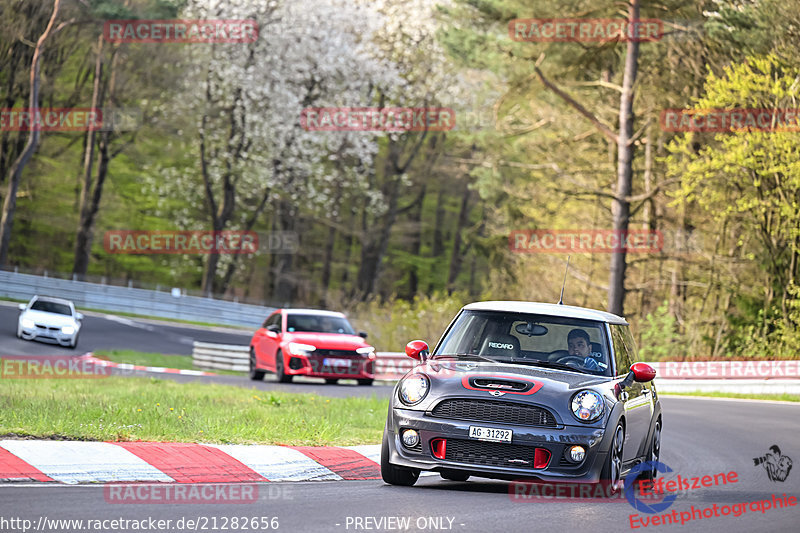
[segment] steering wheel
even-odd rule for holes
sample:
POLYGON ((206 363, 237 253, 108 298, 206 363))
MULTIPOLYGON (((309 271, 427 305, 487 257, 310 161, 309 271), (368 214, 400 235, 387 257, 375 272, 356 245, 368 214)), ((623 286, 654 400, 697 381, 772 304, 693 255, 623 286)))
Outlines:
POLYGON ((556 363, 557 362, 563 364, 571 366, 576 366, 580 368, 584 367, 584 358, 578 356, 568 355, 557 359, 556 363))

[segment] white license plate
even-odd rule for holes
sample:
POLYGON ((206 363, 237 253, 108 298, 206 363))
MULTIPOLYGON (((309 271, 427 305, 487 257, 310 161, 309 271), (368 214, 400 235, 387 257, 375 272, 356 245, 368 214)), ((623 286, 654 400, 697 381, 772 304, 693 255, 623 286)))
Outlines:
POLYGON ((513 431, 511 430, 477 426, 469 426, 469 437, 480 440, 499 442, 512 442, 513 431))
POLYGON ((348 359, 329 358, 325 358, 323 361, 323 366, 349 366, 351 361, 348 359))

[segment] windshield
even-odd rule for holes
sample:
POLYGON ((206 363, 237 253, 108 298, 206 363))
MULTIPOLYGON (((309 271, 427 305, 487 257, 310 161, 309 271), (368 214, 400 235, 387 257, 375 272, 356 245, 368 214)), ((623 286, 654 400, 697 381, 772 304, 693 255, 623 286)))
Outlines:
POLYGON ((317 315, 289 314, 287 317, 287 332, 314 332, 355 335, 355 333, 352 327, 346 319, 342 317, 317 315))
POLYGON ((43 300, 38 300, 32 304, 30 308, 32 310, 47 312, 71 316, 71 310, 69 306, 64 304, 43 300))
POLYGON ((499 362, 568 369, 598 375, 611 376, 608 345, 603 322, 516 313, 485 311, 463 311, 435 351, 433 357, 483 358, 499 362))

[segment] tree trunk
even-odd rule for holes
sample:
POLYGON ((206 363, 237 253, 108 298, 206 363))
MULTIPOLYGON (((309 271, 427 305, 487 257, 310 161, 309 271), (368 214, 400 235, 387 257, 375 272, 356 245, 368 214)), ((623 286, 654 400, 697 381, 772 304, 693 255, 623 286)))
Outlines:
POLYGON ((463 259, 461 247, 462 243, 462 231, 467 226, 469 219, 470 208, 469 204, 471 195, 471 191, 469 188, 469 183, 465 177, 461 203, 456 230, 455 229, 447 286, 448 293, 452 293, 457 278, 461 270, 463 259))
MULTIPOLYGON (((426 191, 426 185, 422 184, 422 199, 412 211, 412 220, 410 252, 417 257, 422 257, 422 242, 423 222, 422 218, 423 210, 424 198, 426 191)), ((410 266, 409 277, 409 284, 407 297, 410 301, 416 295, 419 289, 419 279, 418 266, 415 264, 410 266)))
MULTIPOLYGON (((93 196, 92 191, 92 179, 96 133, 95 129, 89 129, 86 134, 85 149, 83 167, 83 180, 79 203, 79 218, 74 253, 73 275, 81 280, 85 279, 88 267, 92 241, 92 233, 94 218, 98 205, 90 205, 89 198, 93 196)), ((101 88, 103 73, 103 48, 104 38, 102 34, 98 37, 91 107, 94 111, 100 108, 104 99, 101 88)), ((105 178, 105 173, 101 174, 98 168, 98 187, 102 187, 99 180, 105 178)), ((108 152, 106 146, 106 157, 108 152)))
MULTIPOLYGON (((16 197, 22 172, 38 147, 40 140, 40 131, 32 125, 25 148, 9 170, 7 195, 4 201, 2 213, 0 220, 0 269, 7 264, 11 235, 16 207, 16 197)), ((29 111, 38 113, 39 103, 40 75, 40 60, 44 43, 50 35, 58 15, 61 0, 54 0, 52 15, 45 30, 37 42, 33 56, 30 73, 30 80, 29 111)))
MULTIPOLYGON (((612 205, 613 228, 620 238, 628 231, 630 203, 627 199, 631 194, 632 186, 632 170, 634 147, 632 142, 634 115, 633 111, 634 87, 638 66, 639 42, 633 38, 627 42, 627 51, 620 102, 619 121, 617 175, 616 197, 612 205)), ((612 253, 608 294, 608 311, 618 315, 624 315, 626 264, 626 254, 624 250, 612 253)), ((639 0, 630 0, 628 18, 632 25, 639 17, 639 0)))

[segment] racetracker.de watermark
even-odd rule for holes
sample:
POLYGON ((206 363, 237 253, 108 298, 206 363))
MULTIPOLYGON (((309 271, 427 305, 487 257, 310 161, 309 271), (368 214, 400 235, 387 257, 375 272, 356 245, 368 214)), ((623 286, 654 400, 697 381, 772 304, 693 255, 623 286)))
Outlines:
POLYGON ((661 112, 660 121, 662 130, 669 132, 711 132, 715 133, 744 131, 785 132, 793 132, 800 131, 800 108, 778 108, 772 109, 746 108, 735 108, 733 109, 702 109, 698 110, 684 109, 666 109, 661 112))
POLYGON ((634 229, 625 231, 617 230, 575 229, 541 229, 539 230, 513 230, 509 236, 509 247, 512 252, 519 253, 616 253, 620 252, 633 253, 653 253, 661 251, 664 246, 664 239, 662 233, 657 230, 634 229))
POLYGON ((227 20, 223 19, 213 20, 109 20, 104 23, 103 34, 106 41, 114 43, 253 43, 259 38, 259 27, 257 22, 253 20, 227 20))
POLYGON ((385 108, 371 107, 330 107, 326 108, 306 108, 301 111, 300 122, 304 130, 311 131, 377 131, 394 132, 445 131, 452 130, 455 126, 455 111, 449 108, 389 107, 385 108))
POLYGON ((631 21, 624 19, 555 18, 547 19, 515 19, 509 22, 508 30, 511 38, 516 41, 523 42, 589 42, 632 41, 640 42, 660 40, 664 36, 663 21, 656 19, 639 19, 631 21))
MULTIPOLYGON (((162 484, 109 484, 104 485, 103 491, 105 502, 111 504, 252 504, 259 500, 259 485, 254 483, 162 484)), ((272 499, 284 498, 284 494, 277 488, 268 495, 272 499)))
POLYGON ((10 355, 0 357, 0 379, 87 379, 108 377, 112 375, 112 368, 96 364, 87 358, 78 356, 65 356, 61 355, 45 356, 10 355))
POLYGON ((0 112, 0 131, 37 131, 50 132, 89 131, 130 131, 138 129, 142 122, 142 113, 140 109, 130 108, 2 108, 0 112))
POLYGON ((682 361, 660 362, 654 363, 654 367, 657 371, 660 379, 706 379, 710 378, 725 379, 772 379, 776 378, 795 379, 800 378, 800 360, 758 361, 682 361))
POLYGON ((112 230, 106 232, 104 236, 104 247, 107 253, 122 254, 253 254, 259 249, 259 239, 257 233, 250 231, 155 231, 133 230, 112 230))

